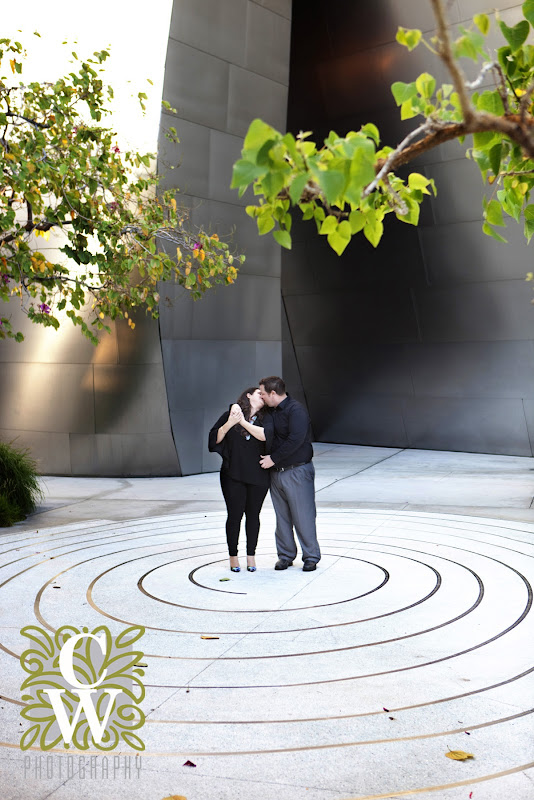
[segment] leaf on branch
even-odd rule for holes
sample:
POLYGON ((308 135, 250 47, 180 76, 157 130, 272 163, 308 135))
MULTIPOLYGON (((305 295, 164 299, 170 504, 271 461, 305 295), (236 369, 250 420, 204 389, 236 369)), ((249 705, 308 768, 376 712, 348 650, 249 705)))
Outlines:
POLYGON ((507 240, 503 237, 496 231, 486 222, 483 225, 483 232, 493 238, 497 241, 503 243, 507 243, 507 240))
POLYGON ((492 200, 487 204, 484 215, 486 220, 492 225, 500 227, 505 227, 505 223, 503 219, 502 207, 500 203, 496 200, 492 200))
POLYGON ((524 234, 527 239, 528 244, 534 234, 534 205, 530 204, 524 210, 525 225, 524 228, 524 234))
POLYGON ((291 237, 288 231, 282 230, 276 230, 273 234, 274 239, 283 247, 287 249, 291 249, 291 237))
POLYGON ((477 14, 472 18, 475 24, 484 36, 488 34, 490 27, 490 21, 489 17, 485 14, 477 14))
POLYGON ((524 43, 529 35, 530 27, 528 20, 522 20, 513 27, 509 27, 501 20, 499 24, 502 32, 509 44, 513 53, 515 53, 524 43))
POLYGON ((410 100, 417 95, 417 90, 416 83, 414 82, 408 84, 400 81, 392 83, 391 90, 398 106, 410 100))
POLYGON ((523 15, 534 28, 534 0, 527 0, 523 3, 522 7, 523 15))
POLYGON ((407 29, 403 27, 399 27, 396 36, 396 41, 400 44, 407 47, 410 52, 418 45, 422 38, 422 31, 417 29, 407 29))
POLYGON ((369 123, 362 126, 361 131, 363 133, 374 140, 376 146, 378 147, 380 142, 380 138, 379 131, 376 125, 369 123))

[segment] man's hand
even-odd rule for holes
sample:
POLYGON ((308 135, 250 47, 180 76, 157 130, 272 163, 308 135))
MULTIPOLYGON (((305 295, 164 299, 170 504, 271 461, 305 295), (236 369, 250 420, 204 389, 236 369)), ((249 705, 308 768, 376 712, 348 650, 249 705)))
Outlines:
POLYGON ((265 455, 260 458, 260 465, 262 469, 268 469, 274 466, 274 463, 270 455, 265 455))

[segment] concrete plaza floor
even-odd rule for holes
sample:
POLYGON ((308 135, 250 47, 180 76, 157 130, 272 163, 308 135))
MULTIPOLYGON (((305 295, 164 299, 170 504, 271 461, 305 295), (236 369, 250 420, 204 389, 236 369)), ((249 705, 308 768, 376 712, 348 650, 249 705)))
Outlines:
MULTIPOLYGON (((229 573, 224 538, 225 515, 217 473, 171 479, 44 478, 46 501, 30 519, 0 534, 0 800, 94 800, 108 797, 157 800, 174 796, 191 800, 313 800, 417 797, 459 800, 530 800, 534 795, 534 625, 531 584, 534 577, 534 458, 317 444, 315 457, 319 539, 324 553, 316 573, 302 573, 300 559, 286 572, 275 572, 274 516, 269 499, 263 507, 256 573, 229 573), (143 625, 147 722, 141 731, 146 747, 139 770, 117 761, 107 774, 97 753, 93 772, 86 752, 68 774, 64 749, 20 751, 22 670, 17 658, 24 648, 20 628, 34 623, 53 631, 67 623, 92 628, 104 623, 117 633, 129 624, 143 625), (475 756, 463 762, 446 758, 448 750, 464 750, 475 756)), ((134 755, 126 745, 114 758, 134 755)))

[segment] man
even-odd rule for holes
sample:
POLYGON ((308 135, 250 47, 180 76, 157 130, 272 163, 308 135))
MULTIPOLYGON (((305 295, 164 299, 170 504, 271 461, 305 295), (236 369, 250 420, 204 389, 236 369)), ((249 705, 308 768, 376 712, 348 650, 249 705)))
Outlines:
POLYGON ((297 553, 293 530, 294 526, 302 551, 304 565, 303 571, 314 571, 321 555, 316 533, 316 514, 314 480, 315 472, 312 460, 311 428, 309 416, 305 408, 286 393, 285 383, 280 377, 272 376, 260 380, 259 385, 262 400, 271 410, 274 423, 274 436, 271 453, 262 457, 260 461, 262 469, 271 469, 271 496, 276 515, 276 544, 279 559, 275 565, 275 570, 284 570, 291 566, 297 553))

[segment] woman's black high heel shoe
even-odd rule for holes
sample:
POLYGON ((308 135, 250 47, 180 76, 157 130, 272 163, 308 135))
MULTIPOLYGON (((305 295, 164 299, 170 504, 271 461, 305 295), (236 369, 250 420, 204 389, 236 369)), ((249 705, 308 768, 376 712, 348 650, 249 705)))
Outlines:
MULTIPOLYGON (((239 565, 235 566, 232 566, 230 563, 230 570, 235 573, 241 572, 240 571, 240 567, 239 565)), ((234 557, 229 557, 232 558, 234 557)))
POLYGON ((248 565, 247 563, 247 571, 251 572, 255 572, 257 569, 256 565, 248 565))

